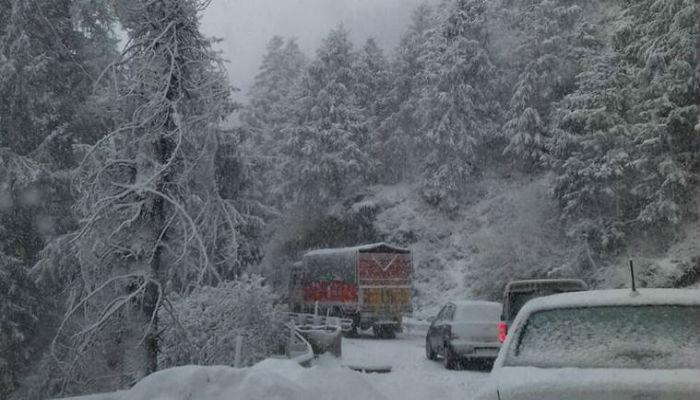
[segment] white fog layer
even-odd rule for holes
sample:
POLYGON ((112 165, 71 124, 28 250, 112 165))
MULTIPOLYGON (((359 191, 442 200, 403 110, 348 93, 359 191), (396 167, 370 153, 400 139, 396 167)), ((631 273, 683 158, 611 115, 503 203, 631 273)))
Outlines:
POLYGON ((215 47, 221 49, 224 58, 229 61, 227 69, 232 84, 241 89, 240 98, 245 98, 264 53, 266 43, 274 35, 297 38, 300 46, 306 54, 311 55, 319 45, 323 36, 330 30, 341 23, 350 30, 352 40, 359 45, 369 38, 376 38, 380 46, 388 51, 394 48, 410 19, 411 11, 424 0, 214 0, 202 15, 202 29, 205 34, 224 40, 215 47))
POLYGON ((0 400, 457 400, 699 400, 700 394, 700 20, 697 0, 0 0, 0 400))

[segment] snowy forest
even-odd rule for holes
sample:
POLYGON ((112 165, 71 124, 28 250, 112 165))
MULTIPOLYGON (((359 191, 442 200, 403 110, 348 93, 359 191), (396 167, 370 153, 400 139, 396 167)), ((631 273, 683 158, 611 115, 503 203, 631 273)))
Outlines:
POLYGON ((246 101, 233 101, 236 83, 227 79, 224 61, 216 50, 217 40, 202 34, 199 19, 207 0, 0 0, 0 399, 38 399, 127 388, 151 372, 179 364, 231 365, 236 336, 248 338, 243 360, 247 366, 271 354, 282 333, 277 313, 286 307, 289 268, 306 250, 384 241, 415 250, 414 310, 418 318, 434 311, 446 294, 460 298, 498 299, 510 278, 577 277, 598 288, 625 286, 627 259, 636 259, 641 286, 684 288, 700 281, 700 164, 698 4, 693 0, 442 0, 418 6, 397 47, 385 50, 373 39, 354 44, 343 25, 329 32, 314 54, 305 54, 295 38, 272 36, 246 101))

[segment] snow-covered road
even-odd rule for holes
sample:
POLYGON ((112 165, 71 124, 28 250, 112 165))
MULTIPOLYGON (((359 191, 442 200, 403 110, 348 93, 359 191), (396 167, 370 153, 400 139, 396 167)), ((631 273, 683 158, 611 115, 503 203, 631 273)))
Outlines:
POLYGON ((376 366, 391 365, 393 372, 381 374, 374 373, 365 375, 366 380, 387 397, 394 400, 425 400, 429 399, 450 400, 467 400, 478 390, 488 377, 488 371, 463 370, 451 371, 445 369, 440 361, 431 361, 426 359, 424 348, 424 336, 401 334, 395 340, 382 340, 376 339, 370 335, 355 339, 343 339, 343 365, 376 366))
POLYGON ((354 399, 383 400, 469 400, 481 387, 488 376, 488 372, 466 370, 452 371, 444 369, 440 362, 426 360, 424 353, 424 334, 402 334, 394 340, 380 340, 368 335, 355 339, 343 338, 343 356, 341 361, 327 354, 315 360, 310 368, 304 368, 292 361, 284 359, 267 359, 252 367, 239 369, 226 366, 184 366, 161 371, 148 376, 128 391, 74 398, 76 400, 319 400, 349 400, 354 399), (364 373, 352 371, 342 365, 361 367, 392 366, 391 373, 364 373))

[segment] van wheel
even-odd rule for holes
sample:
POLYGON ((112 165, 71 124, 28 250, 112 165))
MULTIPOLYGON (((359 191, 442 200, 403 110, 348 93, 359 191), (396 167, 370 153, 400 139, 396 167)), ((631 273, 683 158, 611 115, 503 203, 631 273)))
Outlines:
POLYGON ((452 350, 449 345, 445 345, 445 352, 444 357, 443 359, 445 368, 449 370, 452 370, 457 368, 458 361, 452 350))
POLYGON ((430 342, 426 337, 426 342, 425 346, 426 352, 426 358, 430 360, 436 360, 437 358, 437 353, 433 350, 431 344, 430 346, 430 342))

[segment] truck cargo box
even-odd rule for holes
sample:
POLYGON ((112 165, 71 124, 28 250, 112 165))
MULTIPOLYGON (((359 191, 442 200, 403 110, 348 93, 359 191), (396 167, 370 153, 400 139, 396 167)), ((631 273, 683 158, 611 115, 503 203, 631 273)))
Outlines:
POLYGON ((361 329, 378 325, 392 325, 393 330, 400 329, 401 315, 412 312, 411 285, 413 264, 410 250, 384 243, 376 243, 362 246, 314 250, 303 255, 301 262, 295 264, 290 279, 290 301, 292 310, 300 312, 320 312, 330 315, 352 318, 361 329))

